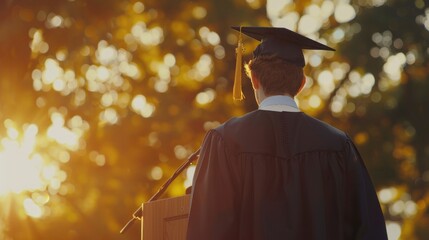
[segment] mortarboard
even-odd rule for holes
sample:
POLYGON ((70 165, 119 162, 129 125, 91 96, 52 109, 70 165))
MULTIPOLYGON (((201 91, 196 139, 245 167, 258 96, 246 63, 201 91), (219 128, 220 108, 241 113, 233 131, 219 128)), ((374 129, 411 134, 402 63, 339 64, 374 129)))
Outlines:
POLYGON ((303 49, 336 51, 334 49, 297 33, 285 28, 271 27, 231 27, 235 30, 239 31, 240 33, 238 41, 238 46, 236 50, 237 56, 235 79, 234 88, 234 99, 241 100, 243 97, 241 90, 241 72, 242 66, 241 62, 242 46, 241 33, 242 33, 261 42, 252 53, 254 58, 265 55, 274 55, 286 61, 304 68, 305 62, 303 53, 303 49))

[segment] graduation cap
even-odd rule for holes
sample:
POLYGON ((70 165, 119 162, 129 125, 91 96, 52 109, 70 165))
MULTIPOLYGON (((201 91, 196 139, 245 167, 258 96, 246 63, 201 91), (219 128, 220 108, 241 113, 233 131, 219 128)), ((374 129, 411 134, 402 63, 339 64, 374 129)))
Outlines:
POLYGON ((336 51, 334 49, 297 33, 285 28, 271 27, 231 27, 235 30, 239 31, 240 33, 238 41, 238 46, 236 50, 237 56, 234 87, 233 94, 234 100, 240 100, 244 97, 241 91, 241 70, 242 68, 241 57, 243 50, 241 33, 242 33, 261 42, 253 52, 253 58, 266 55, 274 55, 288 62, 296 65, 300 67, 305 67, 305 62, 303 52, 304 49, 336 51))

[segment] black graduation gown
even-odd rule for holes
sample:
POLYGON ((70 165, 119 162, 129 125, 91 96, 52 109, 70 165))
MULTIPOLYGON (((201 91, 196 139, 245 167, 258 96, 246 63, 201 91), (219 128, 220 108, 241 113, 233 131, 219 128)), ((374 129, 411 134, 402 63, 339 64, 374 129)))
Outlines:
POLYGON ((387 239, 384 218, 373 186, 363 161, 353 143, 345 133, 301 112, 278 112, 258 110, 239 118, 233 118, 217 128, 208 132, 203 143, 194 179, 187 236, 187 240, 272 240, 283 239, 310 240, 343 240, 353 239, 382 240, 387 239))

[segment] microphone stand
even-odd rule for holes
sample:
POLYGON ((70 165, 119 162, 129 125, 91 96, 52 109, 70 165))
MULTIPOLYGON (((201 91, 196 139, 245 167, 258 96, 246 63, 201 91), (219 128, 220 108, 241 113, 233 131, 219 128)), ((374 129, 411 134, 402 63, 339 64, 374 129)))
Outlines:
MULTIPOLYGON (((166 190, 173 180, 175 180, 179 174, 191 164, 199 155, 200 149, 199 149, 193 153, 188 157, 187 161, 182 164, 176 171, 161 187, 156 194, 155 194, 146 202, 151 202, 157 200, 166 190)), ((133 214, 132 217, 125 225, 120 231, 120 234, 122 234, 130 227, 131 227, 135 220, 141 220, 141 215, 142 217, 143 209, 141 205, 133 214)))

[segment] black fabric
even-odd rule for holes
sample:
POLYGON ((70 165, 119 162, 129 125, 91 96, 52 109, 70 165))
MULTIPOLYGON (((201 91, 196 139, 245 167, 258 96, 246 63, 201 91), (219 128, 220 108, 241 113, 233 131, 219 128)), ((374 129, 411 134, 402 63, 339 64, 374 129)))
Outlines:
POLYGON ((275 112, 258 110, 239 118, 234 118, 208 133, 203 143, 199 161, 194 179, 187 236, 187 240, 266 240, 289 239, 328 240, 353 239, 382 240, 387 239, 384 219, 378 201, 377 197, 364 163, 352 141, 346 134, 301 112, 275 112))

